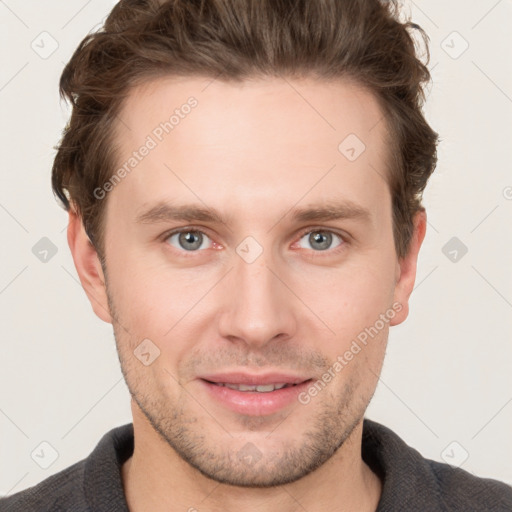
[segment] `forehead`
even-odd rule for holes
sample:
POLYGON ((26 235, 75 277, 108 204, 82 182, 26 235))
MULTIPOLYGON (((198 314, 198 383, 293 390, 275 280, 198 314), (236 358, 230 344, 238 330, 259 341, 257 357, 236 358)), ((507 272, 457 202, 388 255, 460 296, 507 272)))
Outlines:
POLYGON ((387 200, 386 168, 387 159, 385 122, 378 101, 369 91, 350 81, 327 81, 308 79, 265 78, 234 82, 225 82, 202 77, 188 78, 165 77, 152 80, 132 90, 119 114, 116 137, 120 149, 118 166, 125 165, 133 154, 145 145, 152 148, 129 169, 128 175, 111 194, 113 202, 129 199, 135 216, 139 208, 177 194, 188 201, 204 197, 222 204, 235 204, 237 198, 243 197, 252 203, 269 200, 269 190, 278 191, 282 203, 299 201, 302 194, 307 194, 309 200, 320 197, 334 199, 346 194, 366 196, 365 201, 369 205, 377 199, 387 200))

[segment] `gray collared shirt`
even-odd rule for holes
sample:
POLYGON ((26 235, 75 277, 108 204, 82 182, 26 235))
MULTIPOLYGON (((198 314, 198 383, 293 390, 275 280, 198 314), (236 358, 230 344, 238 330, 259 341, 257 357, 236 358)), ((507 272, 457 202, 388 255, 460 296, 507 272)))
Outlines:
MULTIPOLYGON (((362 457, 383 482, 382 495, 376 512, 432 512, 436 511, 451 512, 512 512, 512 487, 493 479, 479 478, 464 470, 424 458, 419 452, 409 446, 391 429, 366 418, 363 425, 362 457)), ((88 457, 51 476, 32 487, 0 499, 0 512, 128 512, 121 479, 121 465, 132 455, 134 444, 133 423, 114 428, 106 433, 88 457)))

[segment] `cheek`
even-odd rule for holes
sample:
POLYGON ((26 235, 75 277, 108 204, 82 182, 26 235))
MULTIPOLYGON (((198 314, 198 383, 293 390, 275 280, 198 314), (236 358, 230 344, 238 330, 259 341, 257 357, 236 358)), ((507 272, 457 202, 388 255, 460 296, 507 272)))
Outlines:
POLYGON ((157 324, 164 321, 165 311, 172 319, 172 305, 175 301, 169 300, 168 292, 173 289, 158 283, 157 276, 152 274, 138 262, 125 257, 121 265, 109 270, 108 282, 110 295, 114 302, 119 321, 130 333, 131 337, 148 337, 155 336, 162 328, 158 329, 157 324), (167 289, 167 297, 164 297, 163 289, 167 289))
POLYGON ((301 285, 296 288, 302 291, 297 293, 312 310, 336 333, 336 337, 347 340, 366 327, 373 325, 380 315, 385 313, 391 307, 393 298, 393 272, 387 272, 369 263, 366 265, 341 267, 337 269, 325 269, 307 272, 307 277, 301 279, 301 285))
POLYGON ((214 273, 193 269, 181 269, 175 270, 145 262, 140 258, 125 258, 123 264, 114 271, 109 273, 109 285, 120 321, 127 328, 134 343, 139 339, 150 338, 162 348, 171 341, 174 345, 177 341, 175 334, 188 325, 198 310, 204 312, 204 307, 210 303, 210 298, 204 295, 215 285, 218 278, 214 273))

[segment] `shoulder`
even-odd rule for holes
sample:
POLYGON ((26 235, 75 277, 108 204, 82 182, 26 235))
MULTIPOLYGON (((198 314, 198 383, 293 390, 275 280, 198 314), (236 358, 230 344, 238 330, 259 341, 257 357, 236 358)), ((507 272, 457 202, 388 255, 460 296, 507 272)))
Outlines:
POLYGON ((38 512, 42 511, 55 512, 88 512, 88 508, 84 500, 83 487, 85 460, 82 460, 47 478, 36 485, 6 497, 0 498, 0 512, 38 512))
POLYGON ((512 512, 512 487, 502 482, 492 479, 478 477, 462 469, 423 457, 417 450, 410 446, 389 428, 374 421, 365 418, 363 426, 363 437, 362 454, 365 461, 381 478, 383 485, 381 500, 379 504, 378 512, 387 512, 402 510, 417 510, 451 512, 512 512))
POLYGON ((434 476, 439 488, 439 494, 449 510, 501 512, 512 511, 512 487, 500 481, 494 479, 478 477, 461 468, 456 468, 449 465, 428 459, 424 459, 426 465, 428 465, 434 476))
POLYGON ((85 458, 51 476, 34 486, 11 495, 0 498, 0 512, 89 512, 99 510, 105 510, 128 511, 123 491, 120 471, 121 465, 132 453, 134 448, 133 425, 129 423, 115 428, 104 434, 91 453, 85 458))

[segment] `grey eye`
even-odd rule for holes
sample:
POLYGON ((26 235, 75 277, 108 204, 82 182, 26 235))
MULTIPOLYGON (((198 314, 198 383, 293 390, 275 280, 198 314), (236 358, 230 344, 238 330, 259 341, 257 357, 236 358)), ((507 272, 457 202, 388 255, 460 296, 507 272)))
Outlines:
POLYGON ((301 243, 301 247, 318 251, 323 251, 339 246, 343 241, 340 236, 332 232, 328 231, 319 230, 315 230, 305 234, 301 239, 301 241, 305 239, 310 246, 311 247, 304 247, 301 243), (335 246, 331 247, 333 240, 333 236, 338 238, 341 242, 335 246))
POLYGON ((186 251, 193 251, 210 247, 211 246, 204 246, 205 243, 208 244, 209 238, 205 234, 200 231, 194 230, 186 230, 171 234, 168 239, 172 245, 178 249, 182 249, 186 251), (177 241, 178 246, 174 244, 173 241, 177 241))

